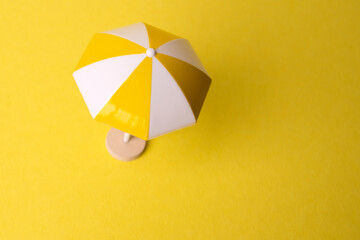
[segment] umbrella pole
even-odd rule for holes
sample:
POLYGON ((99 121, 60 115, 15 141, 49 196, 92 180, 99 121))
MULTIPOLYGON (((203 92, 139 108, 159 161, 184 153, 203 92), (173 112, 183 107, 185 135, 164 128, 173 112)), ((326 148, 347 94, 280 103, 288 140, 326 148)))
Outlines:
POLYGON ((124 132, 123 141, 124 143, 128 143, 131 137, 131 134, 124 132))

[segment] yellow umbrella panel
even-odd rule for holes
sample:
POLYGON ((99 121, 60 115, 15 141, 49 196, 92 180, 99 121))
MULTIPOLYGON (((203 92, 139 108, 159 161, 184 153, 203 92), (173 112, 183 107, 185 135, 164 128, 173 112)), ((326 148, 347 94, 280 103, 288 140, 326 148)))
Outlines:
POLYGON ((145 23, 138 23, 132 25, 104 32, 95 34, 74 71, 73 75, 90 112, 93 118, 104 123, 142 139, 147 140, 158 136, 190 125, 195 124, 209 88, 211 80, 206 71, 187 40, 161 30, 145 23))

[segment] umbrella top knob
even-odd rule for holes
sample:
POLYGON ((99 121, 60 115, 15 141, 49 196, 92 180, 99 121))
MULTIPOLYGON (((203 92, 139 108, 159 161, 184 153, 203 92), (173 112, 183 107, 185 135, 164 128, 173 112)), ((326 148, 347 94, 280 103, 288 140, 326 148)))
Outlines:
POLYGON ((146 51, 147 58, 148 57, 154 57, 156 53, 156 51, 152 48, 148 48, 146 51))

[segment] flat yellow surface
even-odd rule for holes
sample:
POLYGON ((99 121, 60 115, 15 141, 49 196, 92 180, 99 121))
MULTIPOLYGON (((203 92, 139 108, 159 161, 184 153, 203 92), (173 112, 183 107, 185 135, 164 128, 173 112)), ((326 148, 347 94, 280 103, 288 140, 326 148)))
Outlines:
POLYGON ((141 239, 168 240, 201 239, 277 239, 360 239, 360 2, 356 0, 327 1, 323 0, 248 0, 170 1, 160 0, 102 1, 0 0, 0 11, 0 233, 0 240, 35 239, 141 239), (109 127, 92 119, 71 74, 94 32, 103 31, 142 21, 189 39, 213 79, 212 84, 197 125, 151 140, 145 153, 139 160, 129 163, 120 162, 110 157, 105 148, 105 138, 109 127))

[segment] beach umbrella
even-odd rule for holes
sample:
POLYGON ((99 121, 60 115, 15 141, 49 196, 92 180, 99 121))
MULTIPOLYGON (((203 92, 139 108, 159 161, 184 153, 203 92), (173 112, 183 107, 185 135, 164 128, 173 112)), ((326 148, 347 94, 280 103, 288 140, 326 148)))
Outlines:
POLYGON ((97 120, 113 127, 108 133, 106 145, 112 156, 124 160, 130 160, 139 156, 145 148, 146 141, 164 134, 195 124, 197 120, 204 101, 211 83, 211 79, 191 46, 188 40, 162 30, 145 23, 137 23, 132 25, 94 34, 89 44, 75 69, 73 76, 92 117, 97 120))

